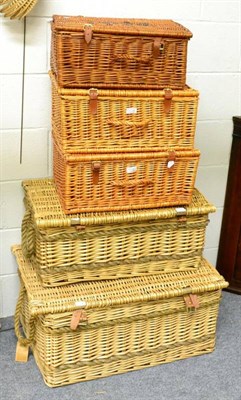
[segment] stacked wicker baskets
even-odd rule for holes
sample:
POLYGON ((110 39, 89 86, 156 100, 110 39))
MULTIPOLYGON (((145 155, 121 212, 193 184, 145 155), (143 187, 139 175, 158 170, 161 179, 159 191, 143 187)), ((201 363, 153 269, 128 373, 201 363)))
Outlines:
POLYGON ((19 267, 21 289, 15 316, 15 328, 18 339, 16 359, 26 361, 30 346, 47 385, 58 386, 125 372, 209 352, 214 349, 217 318, 221 289, 228 285, 212 266, 202 258, 208 214, 216 210, 194 186, 200 151, 194 149, 194 140, 199 92, 186 86, 187 43, 192 33, 174 21, 107 19, 55 16, 52 23, 51 79, 52 83, 52 127, 54 154, 54 179, 31 180, 23 182, 26 212, 22 225, 22 245, 13 248, 19 267), (26 337, 21 334, 19 327, 20 320, 26 337))

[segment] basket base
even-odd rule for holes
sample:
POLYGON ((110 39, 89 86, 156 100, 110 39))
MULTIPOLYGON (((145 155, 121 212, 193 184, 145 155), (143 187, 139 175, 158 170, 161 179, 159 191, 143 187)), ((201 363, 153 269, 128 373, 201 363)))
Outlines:
POLYGON ((43 364, 38 356, 37 352, 33 350, 35 360, 43 376, 43 378, 47 386, 52 387, 57 387, 80 382, 97 379, 119 374, 133 371, 155 366, 162 364, 209 353, 213 351, 215 347, 215 336, 209 336, 198 342, 192 342, 180 344, 166 348, 156 353, 150 353, 143 355, 130 356, 130 357, 123 359, 101 363, 95 363, 79 367, 74 367, 66 369, 60 368, 50 368, 43 364))

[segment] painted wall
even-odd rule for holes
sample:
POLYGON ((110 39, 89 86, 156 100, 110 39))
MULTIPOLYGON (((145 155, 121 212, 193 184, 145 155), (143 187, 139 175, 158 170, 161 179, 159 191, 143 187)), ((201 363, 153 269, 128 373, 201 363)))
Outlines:
POLYGON ((25 73, 25 90, 23 123, 24 124, 22 162, 20 166, 20 137, 22 93, 23 21, 13 21, 0 17, 0 74, 1 96, 0 141, 1 174, 0 271, 0 317, 13 315, 18 293, 18 280, 16 263, 10 251, 10 245, 20 242, 20 228, 24 210, 21 183, 23 179, 52 176, 52 159, 50 133, 50 114, 51 110, 50 83, 47 72, 49 68, 50 22, 52 14, 145 18, 173 19, 183 24, 193 32, 193 37, 189 43, 187 84, 200 91, 200 100, 196 138, 196 146, 202 153, 196 185, 210 201, 217 205, 217 212, 211 216, 206 238, 205 256, 215 265, 216 261, 227 176, 232 132, 232 115, 241 115, 240 104, 241 77, 240 68, 241 24, 240 18, 241 12, 239 0, 222 1, 194 0, 148 0, 148 2, 136 0, 101 1, 97 0, 80 1, 74 0, 40 0, 27 19, 25 54, 26 58, 25 73))

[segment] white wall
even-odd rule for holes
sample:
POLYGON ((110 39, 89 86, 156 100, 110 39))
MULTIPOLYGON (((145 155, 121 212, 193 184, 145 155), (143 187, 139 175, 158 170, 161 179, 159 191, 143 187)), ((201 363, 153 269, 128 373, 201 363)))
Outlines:
POLYGON ((10 245, 20 242, 20 228, 24 210, 22 198, 21 180, 28 178, 44 177, 52 175, 50 129, 50 112, 51 106, 49 78, 47 74, 49 63, 50 27, 49 22, 53 14, 171 19, 178 21, 191 30, 194 36, 189 43, 187 84, 200 91, 200 100, 196 138, 196 146, 202 153, 196 185, 217 207, 217 213, 210 216, 210 223, 207 231, 205 256, 215 265, 216 259, 222 215, 230 150, 232 130, 232 116, 240 114, 240 97, 241 84, 240 61, 241 26, 240 17, 241 13, 239 0, 222 1, 196 0, 150 0, 146 1, 134 0, 101 1, 97 0, 80 1, 74 0, 40 0, 27 18, 25 95, 24 109, 23 162, 19 163, 20 143, 21 99, 23 44, 23 21, 12 21, 1 17, 0 44, 0 52, 1 116, 0 121, 1 193, 0 252, 1 256, 0 271, 0 317, 13 315, 18 291, 18 280, 16 263, 10 251, 10 245))

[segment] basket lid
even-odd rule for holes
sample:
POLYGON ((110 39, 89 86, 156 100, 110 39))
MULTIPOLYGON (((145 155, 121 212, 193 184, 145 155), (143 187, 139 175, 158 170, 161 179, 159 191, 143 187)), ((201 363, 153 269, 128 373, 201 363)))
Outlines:
POLYGON ((83 213, 66 215, 62 209, 56 187, 53 179, 38 179, 34 180, 27 180, 22 182, 25 193, 26 200, 33 213, 34 222, 38 228, 69 227, 75 225, 82 225, 84 226, 134 222, 146 221, 150 220, 174 218, 180 215, 185 215, 189 216, 196 215, 202 215, 217 211, 214 205, 208 202, 202 194, 196 189, 194 189, 191 205, 183 207, 174 207, 140 210, 121 211, 115 212, 83 213))
POLYGON ((176 273, 164 273, 160 275, 155 275, 103 281, 92 281, 63 286, 57 288, 43 287, 39 279, 31 262, 24 259, 20 246, 13 246, 12 250, 17 260, 20 275, 26 289, 29 303, 29 307, 31 315, 36 315, 72 311, 83 308, 84 309, 102 308, 140 302, 154 301, 187 295, 188 294, 195 294, 222 289, 229 285, 213 266, 203 259, 199 268, 192 271, 187 271, 176 273))
POLYGON ((85 16, 70 16, 54 15, 53 18, 52 29, 58 31, 64 31, 83 32, 85 25, 91 25, 93 32, 105 33, 123 35, 138 35, 170 37, 191 38, 192 34, 189 30, 180 24, 171 20, 143 19, 115 18, 83 17, 85 16))

